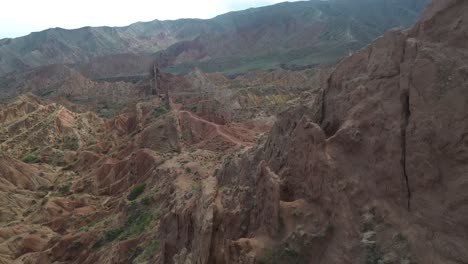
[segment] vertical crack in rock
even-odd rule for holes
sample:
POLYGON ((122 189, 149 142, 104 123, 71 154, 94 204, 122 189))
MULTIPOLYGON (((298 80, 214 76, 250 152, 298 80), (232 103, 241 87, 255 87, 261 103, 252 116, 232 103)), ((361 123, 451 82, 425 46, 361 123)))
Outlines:
POLYGON ((409 212, 411 208, 411 192, 409 180, 407 172, 406 159, 407 137, 406 139, 407 128, 409 123, 409 119, 411 115, 410 107, 409 102, 409 91, 405 91, 402 95, 402 106, 403 110, 402 114, 401 137, 401 149, 402 147, 401 163, 407 191, 407 208, 409 212))
POLYGON ((326 91, 330 85, 331 81, 331 77, 329 77, 329 79, 327 81, 327 86, 322 89, 321 97, 320 106, 319 120, 318 120, 321 127, 323 128, 323 124, 325 117, 325 105, 326 95, 326 91))
POLYGON ((331 113, 333 112, 334 107, 332 107, 332 111, 328 110, 327 109, 326 101, 327 99, 328 94, 327 93, 331 86, 331 85, 333 74, 328 78, 326 87, 322 90, 321 98, 321 108, 319 116, 319 122, 320 126, 323 130, 328 138, 332 137, 337 131, 339 129, 340 125, 339 123, 333 115, 331 120, 327 120, 327 111, 331 113))

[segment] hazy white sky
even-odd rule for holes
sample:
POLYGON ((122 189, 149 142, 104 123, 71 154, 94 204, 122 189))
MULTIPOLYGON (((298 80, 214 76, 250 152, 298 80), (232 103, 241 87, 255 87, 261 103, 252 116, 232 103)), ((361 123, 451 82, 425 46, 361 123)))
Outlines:
POLYGON ((11 37, 16 37, 53 27, 60 27, 69 29, 87 26, 123 26, 140 21, 150 21, 156 19, 162 20, 182 18, 210 18, 231 11, 273 4, 285 1, 286 0, 77 0, 73 1, 65 0, 1 0, 0 23, 0 38, 11 37))

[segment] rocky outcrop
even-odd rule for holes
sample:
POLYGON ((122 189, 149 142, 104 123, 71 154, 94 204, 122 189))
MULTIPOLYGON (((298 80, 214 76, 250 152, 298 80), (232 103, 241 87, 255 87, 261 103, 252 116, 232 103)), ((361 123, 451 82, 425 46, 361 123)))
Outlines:
POLYGON ((0 133, 2 154, 0 158, 0 196, 4 203, 0 203, 0 263, 46 263, 63 262, 90 263, 169 262, 175 259, 209 259, 210 244, 197 244, 200 239, 210 237, 214 208, 213 203, 217 186, 213 171, 218 168, 224 155, 232 155, 252 145, 260 132, 245 125, 234 124, 220 125, 207 120, 191 112, 180 110, 180 105, 171 102, 169 110, 164 101, 157 97, 148 98, 125 108, 124 112, 110 119, 104 119, 91 112, 76 113, 57 103, 28 94, 20 97, 14 102, 3 106, 0 112, 0 133))
POLYGON ((466 196, 464 190, 466 183, 466 173, 464 136, 467 132, 466 115, 466 97, 467 26, 468 2, 461 1, 434 1, 418 24, 405 33, 395 30, 387 33, 366 48, 343 60, 331 74, 321 96, 315 97, 315 103, 282 113, 265 144, 242 158, 232 160, 218 174, 220 189, 218 197, 221 201, 215 218, 213 263, 250 263, 267 259, 295 263, 355 263, 360 260, 364 263, 396 263, 400 261, 423 263, 463 263, 468 261, 464 250, 467 246, 466 227, 466 196), (316 210, 313 216, 325 215, 307 223, 322 232, 314 232, 300 224, 293 225, 294 232, 288 233, 283 223, 292 222, 281 205, 303 201, 316 210), (316 239, 322 239, 320 254, 308 254, 314 247, 316 239), (299 244, 298 237, 303 239, 299 244))
POLYGON ((103 80, 95 81, 88 78, 78 71, 66 65, 54 64, 23 71, 12 73, 2 77, 0 81, 2 85, 0 92, 0 100, 9 99, 27 93, 32 93, 38 96, 52 98, 65 98, 73 103, 86 105, 105 104, 109 106, 126 102, 133 101, 144 96, 146 91, 145 83, 137 84, 122 80, 112 82, 103 80))
POLYGON ((28 162, 33 162, 41 160, 51 164, 62 164, 70 157, 67 154, 90 146, 95 143, 95 139, 104 122, 93 113, 75 113, 60 105, 52 102, 40 99, 31 95, 24 95, 19 98, 13 103, 4 106, 0 112, 0 149, 4 152, 18 158, 24 158, 28 156, 32 159, 28 162))

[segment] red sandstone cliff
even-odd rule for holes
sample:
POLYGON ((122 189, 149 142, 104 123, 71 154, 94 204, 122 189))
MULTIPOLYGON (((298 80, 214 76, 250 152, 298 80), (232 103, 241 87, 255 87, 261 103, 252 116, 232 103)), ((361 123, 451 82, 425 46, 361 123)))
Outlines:
MULTIPOLYGON (((220 189, 218 193, 219 205, 215 213, 210 263, 268 263, 351 263, 451 263, 464 263, 468 261, 467 197, 466 190, 468 179, 466 136, 468 131, 467 115, 468 85, 468 2, 461 0, 448 1, 434 1, 417 24, 408 32, 390 31, 367 47, 341 62, 330 76, 321 96, 316 97, 314 102, 283 113, 265 144, 242 158, 231 161, 218 174, 220 189)), ((200 257, 202 264, 207 259, 200 257)))

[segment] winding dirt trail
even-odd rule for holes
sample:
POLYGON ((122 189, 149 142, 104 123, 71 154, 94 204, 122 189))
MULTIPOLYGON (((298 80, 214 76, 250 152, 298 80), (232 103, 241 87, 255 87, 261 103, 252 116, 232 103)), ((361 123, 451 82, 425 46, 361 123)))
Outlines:
POLYGON ((218 134, 235 144, 238 145, 245 145, 245 142, 242 141, 230 135, 223 131, 221 125, 208 121, 200 117, 195 115, 192 113, 188 111, 180 111, 178 112, 182 114, 186 114, 190 117, 196 120, 215 127, 218 134))

